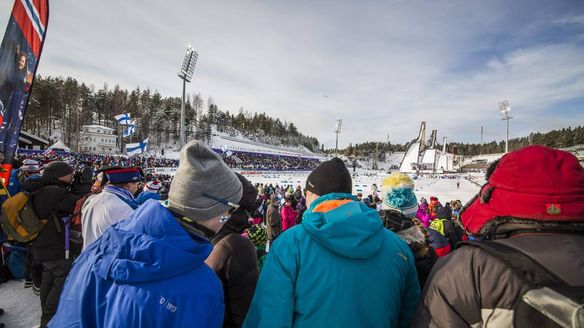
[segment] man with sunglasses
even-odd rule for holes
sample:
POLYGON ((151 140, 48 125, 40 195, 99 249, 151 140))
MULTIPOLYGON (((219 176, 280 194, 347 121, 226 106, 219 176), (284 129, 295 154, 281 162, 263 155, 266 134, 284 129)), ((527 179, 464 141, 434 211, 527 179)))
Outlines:
POLYGON ((221 327, 224 315, 223 287, 216 275, 204 262, 211 252, 213 247, 204 231, 218 232, 229 217, 229 211, 236 207, 242 195, 242 184, 217 154, 199 141, 192 141, 181 149, 179 166, 170 188, 168 201, 163 204, 150 199, 132 213, 130 217, 113 225, 83 252, 69 275, 58 311, 48 327, 221 327))

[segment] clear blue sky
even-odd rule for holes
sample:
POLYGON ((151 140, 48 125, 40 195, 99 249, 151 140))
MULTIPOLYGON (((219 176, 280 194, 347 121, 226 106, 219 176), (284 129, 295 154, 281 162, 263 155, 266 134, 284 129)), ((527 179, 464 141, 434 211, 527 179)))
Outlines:
MULTIPOLYGON (((444 135, 455 141, 479 142, 480 125, 485 126, 485 140, 504 138, 504 127, 497 110, 498 100, 509 99, 512 109, 511 136, 523 136, 531 132, 584 124, 584 1, 541 0, 487 1, 452 0, 437 1, 157 1, 118 1, 52 0, 46 44, 38 74, 70 76, 99 88, 105 83, 131 89, 138 87, 158 90, 165 96, 181 96, 181 82, 177 76, 186 45, 191 44, 200 54, 193 81, 186 89, 190 94, 199 92, 206 100, 210 95, 221 109, 236 112, 241 108, 266 113, 294 123, 303 132, 317 137, 328 147, 334 147, 334 125, 337 118, 345 119, 339 143, 341 147, 357 142, 376 140, 385 141, 389 132, 391 142, 404 142, 416 137, 421 120, 427 120, 429 129, 438 129, 440 141, 444 135)), ((13 1, 0 0, 0 30, 5 28, 13 1)))

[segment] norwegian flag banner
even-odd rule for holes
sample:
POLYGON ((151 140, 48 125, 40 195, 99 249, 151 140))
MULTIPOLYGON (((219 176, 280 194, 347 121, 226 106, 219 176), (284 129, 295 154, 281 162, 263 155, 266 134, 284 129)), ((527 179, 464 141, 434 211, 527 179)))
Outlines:
POLYGON ((18 144, 20 131, 27 107, 29 94, 30 94, 41 53, 48 23, 49 7, 48 0, 16 0, 0 47, 0 151, 3 155, 1 176, 7 181, 12 167, 12 163, 18 144))

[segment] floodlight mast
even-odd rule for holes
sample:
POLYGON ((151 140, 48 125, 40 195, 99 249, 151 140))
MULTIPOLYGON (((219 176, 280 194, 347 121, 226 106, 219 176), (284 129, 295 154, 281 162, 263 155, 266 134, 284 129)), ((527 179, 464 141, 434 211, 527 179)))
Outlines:
POLYGON ((506 135, 505 150, 505 154, 509 151, 508 147, 509 135, 509 120, 513 118, 510 114, 511 110, 508 100, 503 100, 505 101, 499 102, 499 110, 502 116, 502 120, 506 120, 506 135))
POLYGON ((336 133, 336 139, 335 150, 335 154, 339 155, 338 154, 338 136, 341 132, 342 122, 344 120, 340 119, 337 119, 336 123, 336 127, 334 132, 336 133))
POLYGON ((185 102, 186 82, 191 82, 192 77, 194 70, 198 57, 198 53, 188 44, 186 51, 181 69, 178 75, 183 81, 182 99, 181 106, 180 136, 180 148, 182 149, 185 143, 185 102))

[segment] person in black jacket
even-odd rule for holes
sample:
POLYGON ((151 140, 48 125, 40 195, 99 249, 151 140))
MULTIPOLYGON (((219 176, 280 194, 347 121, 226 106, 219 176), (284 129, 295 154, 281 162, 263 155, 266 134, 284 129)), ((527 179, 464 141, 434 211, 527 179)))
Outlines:
MULTIPOLYGON (((455 224, 452 220, 452 212, 449 206, 443 207, 437 207, 435 211, 437 218, 435 219, 441 220, 443 224, 444 228, 444 237, 447 239, 452 252, 456 249, 457 245, 461 240, 461 232, 457 229, 455 224)), ((445 204, 448 205, 448 203, 445 204)))
POLYGON ((40 328, 45 327, 56 312, 60 294, 74 258, 80 253, 80 247, 71 243, 70 258, 65 259, 65 226, 63 218, 73 213, 77 201, 82 196, 71 193, 69 189, 74 177, 74 169, 66 163, 59 161, 53 161, 46 166, 41 177, 36 179, 25 181, 22 186, 23 190, 27 192, 37 192, 33 197, 33 206, 38 217, 47 221, 37 237, 30 244, 33 257, 35 262, 42 263, 43 269, 40 294, 42 311, 40 328))
POLYGON ((248 222, 249 214, 255 210, 255 203, 258 193, 257 189, 242 175, 235 173, 243 186, 242 198, 239 202, 240 208, 231 214, 231 217, 216 234, 211 241, 214 246, 213 250, 205 262, 209 267, 215 271, 222 283, 224 292, 225 312, 223 327, 241 327, 252 300, 259 275, 258 263, 254 244, 247 238, 241 236, 245 229, 251 227, 248 222))

